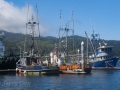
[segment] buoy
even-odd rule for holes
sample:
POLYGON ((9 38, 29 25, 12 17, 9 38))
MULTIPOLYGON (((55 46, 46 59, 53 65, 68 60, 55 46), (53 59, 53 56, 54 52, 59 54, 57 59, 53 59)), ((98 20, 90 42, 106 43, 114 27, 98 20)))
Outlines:
POLYGON ((23 71, 20 69, 19 72, 20 73, 23 71))

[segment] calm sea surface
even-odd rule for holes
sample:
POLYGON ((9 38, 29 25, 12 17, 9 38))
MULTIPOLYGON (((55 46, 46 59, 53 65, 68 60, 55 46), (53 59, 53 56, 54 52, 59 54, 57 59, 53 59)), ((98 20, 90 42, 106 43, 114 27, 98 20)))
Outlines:
MULTIPOLYGON (((19 75, 14 73, 8 74, 0 74, 0 90, 120 90, 120 70, 92 70, 91 74, 72 75, 66 74, 62 74, 54 76, 29 76, 19 75)), ((120 60, 117 65, 118 66, 120 66, 120 60)))

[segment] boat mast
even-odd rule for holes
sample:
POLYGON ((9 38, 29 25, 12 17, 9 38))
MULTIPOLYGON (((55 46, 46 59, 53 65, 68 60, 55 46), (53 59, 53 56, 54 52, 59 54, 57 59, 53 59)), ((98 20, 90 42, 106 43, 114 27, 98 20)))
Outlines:
POLYGON ((96 48, 95 41, 95 36, 93 26, 92 27, 93 31, 92 38, 93 46, 96 53, 96 49, 95 46, 96 48))
MULTIPOLYGON (((26 30, 26 36, 27 34, 27 30, 29 27, 30 31, 30 36, 31 40, 30 45, 31 43, 30 48, 30 54, 34 55, 32 54, 34 54, 35 42, 34 43, 35 37, 35 26, 38 25, 39 38, 40 36, 39 24, 38 13, 37 3, 36 5, 37 15, 37 19, 38 21, 36 22, 35 23, 33 13, 30 20, 28 22, 28 14, 27 12, 27 17, 26 30)), ((28 12, 29 10, 29 4, 28 6, 28 12)), ((25 47, 24 45, 24 49, 25 51, 25 47)), ((26 40, 26 39, 25 38, 25 40, 26 40)), ((36 47, 37 47, 37 46, 36 45, 36 47)))
POLYGON ((29 19, 29 23, 28 21, 27 26, 29 25, 31 29, 31 34, 30 32, 31 36, 31 40, 33 40, 31 42, 30 51, 33 56, 34 46, 34 37, 35 29, 35 25, 38 23, 34 22, 33 14, 32 17, 31 22, 29 19))
POLYGON ((58 52, 58 57, 60 55, 61 51, 61 41, 60 32, 62 28, 61 27, 61 20, 62 14, 62 10, 60 10, 60 17, 59 30, 59 39, 58 52))
MULTIPOLYGON (((87 65, 88 63, 88 36, 87 39, 87 47, 86 51, 87 57, 87 65)), ((87 36, 87 35, 86 34, 86 36, 87 36)))
POLYGON ((72 17, 73 27, 72 31, 73 41, 73 52, 74 50, 74 21, 73 10, 72 13, 72 17))
POLYGON ((93 47, 95 52, 95 57, 96 55, 97 49, 96 44, 97 38, 99 34, 95 34, 95 32, 92 26, 93 31, 92 38, 93 47))
POLYGON ((38 22, 36 24, 38 25, 38 29, 39 37, 38 36, 39 40, 39 44, 37 41, 38 46, 39 47, 37 47, 39 51, 38 50, 38 54, 39 54, 41 50, 40 49, 40 43, 39 45, 40 41, 40 32, 39 23, 38 12, 38 7, 36 2, 36 4, 37 16, 37 20, 38 22))
POLYGON ((40 38, 40 34, 39 23, 38 12, 38 8, 37 3, 36 4, 37 16, 38 24, 37 22, 38 28, 39 36, 40 38))
POLYGON ((31 25, 32 33, 31 40, 32 38, 31 50, 33 56, 34 44, 34 27, 33 18, 33 14, 32 17, 32 24, 31 25))
MULTIPOLYGON (((26 51, 26 44, 27 32, 27 24, 26 25, 26 30, 25 41, 24 46, 24 50, 23 57, 26 51)), ((27 21, 28 23, 28 15, 29 9, 29 5, 28 3, 28 7, 27 16, 27 21)))
POLYGON ((68 25, 70 24, 66 24, 66 28, 64 29, 66 33, 66 47, 65 51, 66 53, 66 57, 68 54, 68 33, 69 29, 68 25))

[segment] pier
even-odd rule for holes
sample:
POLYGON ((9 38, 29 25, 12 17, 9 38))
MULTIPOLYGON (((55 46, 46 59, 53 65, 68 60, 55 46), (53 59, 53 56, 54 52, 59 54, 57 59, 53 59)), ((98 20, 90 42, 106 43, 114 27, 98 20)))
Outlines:
POLYGON ((16 69, 3 69, 5 70, 0 70, 0 72, 16 72, 16 69))
MULTIPOLYGON (((120 70, 120 67, 92 67, 92 70, 120 70)), ((0 70, 0 74, 2 72, 18 72, 18 70, 14 69, 3 69, 5 70, 0 70)), ((31 71, 27 71, 30 72, 31 72, 31 71)), ((33 72, 34 71, 32 71, 32 72, 33 72)), ((39 72, 40 72, 40 71, 39 70, 39 72)))

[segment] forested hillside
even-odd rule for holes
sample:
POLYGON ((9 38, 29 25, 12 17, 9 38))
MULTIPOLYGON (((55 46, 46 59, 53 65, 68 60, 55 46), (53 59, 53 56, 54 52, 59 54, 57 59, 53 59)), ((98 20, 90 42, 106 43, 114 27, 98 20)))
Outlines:
MULTIPOLYGON (((21 50, 22 51, 24 47, 25 35, 20 33, 13 33, 5 31, 4 30, 5 38, 3 39, 3 43, 5 46, 5 54, 8 55, 11 53, 18 54, 20 53, 20 48, 21 50)), ((38 50, 40 50, 41 55, 49 55, 49 54, 53 49, 56 43, 57 45, 58 43, 58 38, 52 37, 51 36, 45 37, 41 37, 43 36, 37 38, 38 42, 38 48, 39 46, 38 50)), ((74 52, 73 49, 73 37, 71 36, 68 37, 68 50, 70 54, 75 53, 77 53, 77 50, 80 49, 81 43, 83 40, 85 43, 85 52, 86 50, 86 38, 84 37, 79 36, 75 35, 74 38, 74 52)), ((116 56, 120 57, 120 41, 114 40, 104 40, 104 42, 111 46, 114 46, 113 51, 115 55, 116 56)), ((64 36, 62 40, 64 41, 62 43, 66 44, 64 42, 65 40, 65 38, 64 36)), ((29 48, 29 46, 25 47, 28 48, 29 48)), ((29 37, 28 39, 30 39, 29 37)), ((102 40, 101 41, 102 43, 102 40)))

